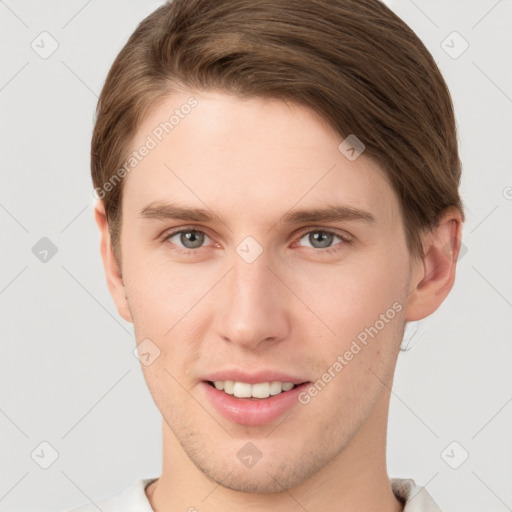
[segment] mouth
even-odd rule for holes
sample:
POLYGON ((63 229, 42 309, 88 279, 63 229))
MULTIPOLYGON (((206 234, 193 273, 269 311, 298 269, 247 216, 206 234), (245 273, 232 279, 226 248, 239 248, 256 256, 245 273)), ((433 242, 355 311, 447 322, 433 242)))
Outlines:
POLYGON ((296 383, 277 381, 260 382, 251 384, 245 382, 229 380, 216 380, 214 381, 203 381, 208 385, 233 397, 247 400, 256 401, 267 399, 270 397, 288 393, 297 387, 309 382, 296 383))
POLYGON ((245 380, 250 380, 251 382, 231 380, 217 380, 224 375, 209 376, 208 380, 201 380, 201 386, 205 398, 218 413, 230 422, 250 426, 260 426, 269 424, 276 421, 291 409, 295 408, 300 404, 299 397, 310 384, 309 380, 302 383, 300 379, 281 374, 282 380, 276 380, 279 376, 276 371, 272 377, 272 372, 267 372, 267 376, 245 376, 245 380), (268 377, 272 380, 263 380, 268 377))

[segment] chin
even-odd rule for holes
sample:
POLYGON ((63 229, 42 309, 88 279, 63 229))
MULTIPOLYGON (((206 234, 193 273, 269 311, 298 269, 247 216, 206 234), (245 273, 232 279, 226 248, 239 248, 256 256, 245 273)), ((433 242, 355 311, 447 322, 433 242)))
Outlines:
MULTIPOLYGON (((259 474, 254 474, 253 469, 243 469, 237 468, 227 475, 211 474, 207 475, 218 484, 234 491, 250 494, 264 494, 279 493, 297 486, 305 479, 297 478, 298 475, 281 475, 277 478, 272 475, 271 471, 260 470, 259 474)), ((225 469, 220 472, 224 473, 225 469)))
POLYGON ((270 459, 265 460, 265 454, 254 466, 249 468, 238 462, 232 463, 225 461, 219 466, 218 462, 222 460, 222 456, 211 454, 209 461, 205 456, 203 451, 200 457, 191 457, 197 468, 210 480, 217 484, 234 491, 252 494, 267 494, 284 492, 299 486, 324 467, 329 458, 309 456, 306 460, 299 453, 293 454, 282 454, 281 458, 275 455, 270 459))

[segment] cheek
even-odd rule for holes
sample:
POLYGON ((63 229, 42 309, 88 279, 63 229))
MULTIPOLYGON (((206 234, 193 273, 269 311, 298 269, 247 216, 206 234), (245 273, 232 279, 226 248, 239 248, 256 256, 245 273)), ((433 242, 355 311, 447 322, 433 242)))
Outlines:
POLYGON ((405 306, 404 301, 407 276, 404 272, 405 263, 398 258, 383 254, 373 258, 366 258, 358 262, 348 261, 336 266, 317 266, 314 272, 296 269, 293 280, 297 294, 310 309, 314 316, 310 313, 308 318, 314 319, 308 323, 320 332, 324 345, 326 340, 335 340, 335 343, 327 344, 337 351, 342 349, 367 328, 375 325, 383 331, 391 331, 387 326, 397 324, 397 315, 405 306), (382 321, 386 325, 382 329, 382 321), (380 319, 384 314, 384 320, 380 319))
POLYGON ((301 397, 311 405, 312 417, 329 415, 326 425, 330 422, 349 432, 356 427, 356 423, 367 414, 384 388, 383 382, 390 382, 401 341, 400 335, 404 320, 406 276, 403 271, 403 264, 395 259, 384 256, 368 264, 346 268, 329 269, 315 276, 315 280, 302 283, 301 289, 307 296, 304 300, 322 320, 329 330, 315 319, 313 328, 311 322, 303 322, 311 334, 308 339, 312 340, 309 351, 315 354, 315 370, 317 377, 312 394, 301 397), (318 337, 318 331, 326 334, 318 337), (330 412, 325 414, 326 406, 330 412))
POLYGON ((153 258, 143 251, 127 250, 127 257, 125 261, 123 272, 126 276, 127 297, 134 320, 134 326, 147 335, 151 334, 162 339, 175 325, 179 325, 180 319, 186 317, 200 298, 208 291, 208 278, 196 265, 181 265, 167 261, 163 258, 153 258))
POLYGON ((205 337, 204 326, 198 316, 204 313, 204 304, 207 300, 208 292, 218 279, 218 273, 198 272, 198 266, 171 264, 167 262, 152 262, 133 253, 131 259, 126 258, 126 285, 128 301, 132 315, 137 344, 148 338, 157 348, 155 350, 159 355, 151 365, 143 368, 147 380, 156 385, 162 379, 172 382, 172 377, 164 372, 168 371, 177 378, 187 377, 188 369, 193 366, 189 362, 199 360, 201 341, 205 337))

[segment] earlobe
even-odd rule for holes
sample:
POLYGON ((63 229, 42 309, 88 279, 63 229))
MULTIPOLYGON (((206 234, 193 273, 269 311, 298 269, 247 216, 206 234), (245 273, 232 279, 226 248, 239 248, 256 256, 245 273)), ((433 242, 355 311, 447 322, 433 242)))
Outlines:
POLYGON ((103 203, 101 200, 97 200, 94 210, 95 220, 100 233, 100 250, 108 287, 119 314, 128 322, 132 322, 132 315, 127 301, 125 287, 121 271, 114 256, 108 223, 106 217, 103 203))
POLYGON ((455 278, 457 260, 461 245, 461 238, 462 222, 459 210, 455 208, 448 208, 442 215, 438 225, 424 236, 424 257, 418 261, 412 274, 406 312, 406 321, 416 321, 426 317, 436 311, 449 293, 453 286, 455 278))

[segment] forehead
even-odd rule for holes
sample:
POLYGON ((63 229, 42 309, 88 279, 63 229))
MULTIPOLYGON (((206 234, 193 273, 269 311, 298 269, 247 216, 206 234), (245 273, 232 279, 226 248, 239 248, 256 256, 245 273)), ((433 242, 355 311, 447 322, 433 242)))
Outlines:
POLYGON ((236 210, 237 216, 255 219, 254 215, 277 217, 294 206, 313 207, 329 204, 342 204, 370 211, 376 217, 382 217, 398 207, 397 200, 382 171, 374 160, 363 154, 351 162, 338 148, 343 138, 336 133, 312 110, 298 104, 271 98, 242 99, 226 93, 211 92, 183 92, 170 94, 153 107, 140 125, 129 150, 145 154, 125 178, 123 197, 127 208, 140 210, 153 201, 180 201, 196 207, 211 208, 220 216, 236 210), (147 151, 139 151, 143 146, 150 147, 147 151))

